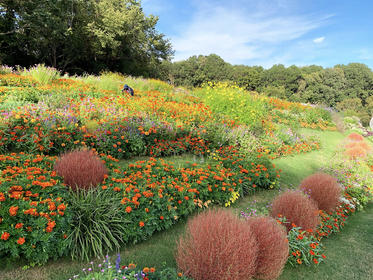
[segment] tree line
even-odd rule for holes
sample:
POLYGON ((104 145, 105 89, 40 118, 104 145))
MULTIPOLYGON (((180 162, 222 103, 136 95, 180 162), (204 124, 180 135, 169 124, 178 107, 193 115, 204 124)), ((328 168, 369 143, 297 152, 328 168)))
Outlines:
POLYGON ((89 73, 97 73, 107 70, 116 71, 133 75, 156 76, 163 60, 170 60, 173 53, 171 45, 168 39, 156 30, 157 17, 151 15, 147 17, 143 12, 140 1, 130 0, 0 0, 0 64, 15 65, 26 67, 39 63, 44 63, 65 72, 76 74, 89 73))
POLYGON ((286 67, 282 64, 274 65, 268 69, 258 66, 232 65, 226 62, 218 55, 212 54, 207 56, 200 55, 191 57, 183 61, 168 64, 168 77, 164 77, 176 85, 181 85, 189 87, 199 87, 204 83, 210 81, 229 81, 238 85, 250 91, 256 91, 268 95, 292 101, 305 103, 320 104, 340 110, 352 115, 358 115, 365 125, 368 123, 373 113, 373 71, 367 66, 360 63, 351 63, 347 65, 339 65, 329 68, 314 65, 301 67, 294 66, 286 67))

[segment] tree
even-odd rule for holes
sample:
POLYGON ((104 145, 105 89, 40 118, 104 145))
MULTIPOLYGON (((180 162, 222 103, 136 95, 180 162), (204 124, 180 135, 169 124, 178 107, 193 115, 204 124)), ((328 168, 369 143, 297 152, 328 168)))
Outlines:
POLYGON ((147 16, 143 13, 140 2, 132 0, 0 0, 0 45, 8 49, 13 49, 13 53, 1 52, 0 57, 3 61, 7 61, 24 66, 30 66, 32 62, 45 63, 61 70, 68 70, 72 72, 99 72, 103 70, 119 71, 131 74, 149 76, 155 75, 158 66, 165 60, 169 60, 173 53, 170 42, 161 34, 157 32, 155 28, 158 18, 151 15, 147 16), (17 54, 22 54, 18 60, 17 54))

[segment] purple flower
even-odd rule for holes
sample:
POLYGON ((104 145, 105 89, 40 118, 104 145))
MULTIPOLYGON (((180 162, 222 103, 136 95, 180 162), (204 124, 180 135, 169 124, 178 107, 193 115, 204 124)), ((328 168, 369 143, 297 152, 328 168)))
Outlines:
POLYGON ((116 270, 119 270, 120 268, 120 264, 121 258, 119 253, 117 254, 116 265, 116 270))

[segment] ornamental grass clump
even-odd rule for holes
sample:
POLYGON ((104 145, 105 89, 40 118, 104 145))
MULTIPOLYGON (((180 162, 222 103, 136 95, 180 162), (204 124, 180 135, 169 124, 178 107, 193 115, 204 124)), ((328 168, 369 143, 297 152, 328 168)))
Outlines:
POLYGON ((320 221, 319 219, 317 206, 315 202, 300 191, 290 191, 288 190, 280 195, 273 201, 271 211, 271 216, 275 218, 280 217, 285 217, 290 222, 285 225, 288 231, 292 228, 292 223, 304 230, 315 230, 320 221))
POLYGON ((129 221, 126 217, 125 209, 120 206, 120 194, 114 193, 100 188, 87 189, 79 189, 74 192, 70 192, 68 200, 68 204, 73 214, 70 225, 72 229, 68 237, 68 241, 71 257, 74 259, 87 260, 92 257, 101 257, 106 253, 115 250, 119 250, 120 246, 127 240, 128 227, 129 221))
POLYGON ((247 220, 256 236, 259 248, 255 278, 260 279, 276 279, 281 273, 289 255, 289 249, 287 235, 285 228, 278 224, 277 221, 270 217, 266 217, 252 217, 247 220))
POLYGON ((339 203, 339 199, 341 195, 341 188, 338 183, 336 179, 332 176, 324 173, 317 173, 307 177, 303 180, 299 186, 302 191, 309 195, 311 199, 315 201, 318 207, 318 209, 326 211, 333 211, 337 207, 339 203))
POLYGON ((104 164, 99 157, 95 155, 92 151, 84 150, 79 151, 75 151, 64 154, 61 158, 56 161, 54 169, 59 176, 63 177, 64 183, 70 187, 74 190, 81 188, 86 189, 96 186, 103 181, 108 172, 104 164))
POLYGON ((195 280, 229 280, 250 279, 254 276, 256 269, 256 263, 258 251, 258 247, 256 237, 249 224, 245 221, 241 220, 232 213, 226 210, 211 210, 202 213, 189 220, 185 235, 179 240, 178 245, 176 259, 179 268, 183 271, 185 275, 191 277, 195 280))

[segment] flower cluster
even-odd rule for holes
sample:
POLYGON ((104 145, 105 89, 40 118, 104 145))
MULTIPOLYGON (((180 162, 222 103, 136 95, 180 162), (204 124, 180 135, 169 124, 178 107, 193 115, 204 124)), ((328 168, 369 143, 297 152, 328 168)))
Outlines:
POLYGON ((66 200, 67 191, 65 187, 61 185, 55 172, 52 171, 53 167, 54 158, 42 156, 31 156, 23 154, 12 154, 8 156, 0 155, 0 167, 1 171, 0 178, 0 256, 5 256, 16 258, 22 255, 32 263, 43 263, 53 256, 55 258, 66 253, 67 246, 66 241, 69 231, 69 220, 71 216, 66 200))

